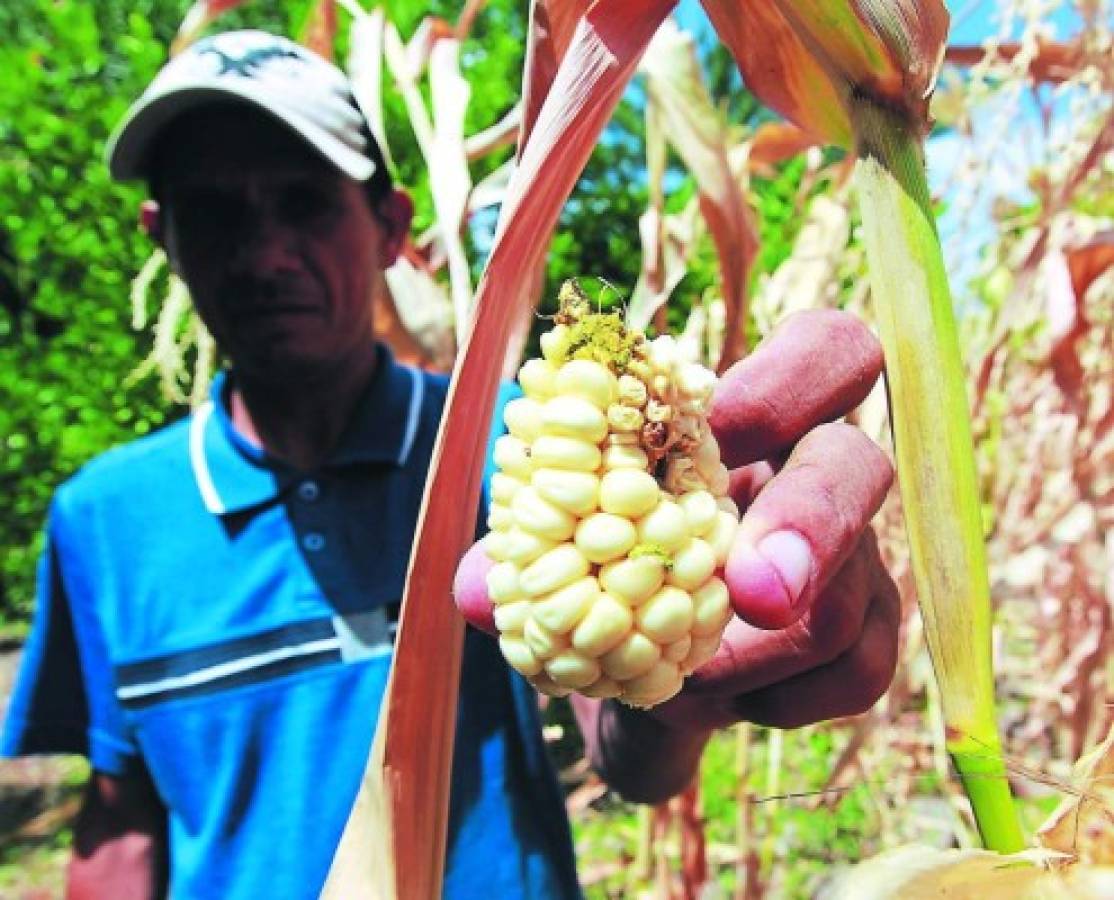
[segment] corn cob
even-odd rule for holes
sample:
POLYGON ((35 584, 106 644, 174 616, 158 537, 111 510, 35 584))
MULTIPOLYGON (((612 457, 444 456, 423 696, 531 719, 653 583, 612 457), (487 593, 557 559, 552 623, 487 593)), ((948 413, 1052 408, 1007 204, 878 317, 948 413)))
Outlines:
POLYGON ((739 511, 727 495, 728 474, 706 420, 715 378, 704 366, 679 360, 673 339, 666 334, 651 341, 625 327, 618 313, 593 312, 591 303, 573 281, 563 286, 554 327, 541 337, 542 357, 526 361, 518 374, 524 396, 507 404, 503 417, 509 433, 498 439, 485 550, 495 563, 487 579, 502 651, 508 663, 548 695, 563 696, 574 690, 591 697, 614 697, 636 708, 654 706, 679 692, 684 677, 714 655, 732 611, 721 574, 738 522, 739 511))

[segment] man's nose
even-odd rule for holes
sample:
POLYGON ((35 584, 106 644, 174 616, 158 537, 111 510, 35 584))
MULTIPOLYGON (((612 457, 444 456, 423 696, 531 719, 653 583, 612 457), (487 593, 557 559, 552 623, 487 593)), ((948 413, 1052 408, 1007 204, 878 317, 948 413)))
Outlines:
POLYGON ((297 231, 282 221, 266 198, 250 197, 245 199, 242 224, 231 260, 235 268, 266 272, 276 272, 298 268, 297 231))

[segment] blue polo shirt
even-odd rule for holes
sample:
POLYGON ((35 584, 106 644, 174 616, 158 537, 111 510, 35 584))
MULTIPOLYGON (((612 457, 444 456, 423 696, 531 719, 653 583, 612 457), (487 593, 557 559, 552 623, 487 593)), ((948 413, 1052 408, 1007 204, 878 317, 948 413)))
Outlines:
MULTIPOLYGON (((177 898, 309 898, 318 896, 362 775, 387 677, 397 608, 448 379, 399 365, 379 346, 380 364, 332 458, 314 472, 296 472, 246 440, 231 426, 225 376, 215 379, 211 401, 180 423, 96 459, 57 491, 51 508, 36 613, 0 746, 5 755, 52 752, 85 754, 97 770, 118 775, 144 764, 169 812, 171 895, 177 898)), ((466 637, 455 753, 445 894, 450 897, 559 898, 579 896, 563 800, 541 742, 535 694, 502 660, 494 641, 469 629, 466 637)))

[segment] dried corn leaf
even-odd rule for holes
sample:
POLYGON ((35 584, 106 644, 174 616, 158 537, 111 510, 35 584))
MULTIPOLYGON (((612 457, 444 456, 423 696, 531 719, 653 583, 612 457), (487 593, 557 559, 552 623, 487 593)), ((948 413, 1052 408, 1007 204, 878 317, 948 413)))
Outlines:
POLYGON ((639 68, 646 74, 647 102, 658 107, 662 130, 696 180, 698 187, 700 208, 716 246, 720 263, 723 297, 727 314, 725 361, 730 362, 744 353, 747 281, 749 269, 758 248, 757 228, 753 215, 728 160, 728 132, 705 86, 693 39, 669 19, 661 25, 639 68))
POLYGON ((1090 864, 1114 866, 1114 727, 1112 727, 1105 740, 1079 760, 1074 770, 1073 782, 1079 785, 1078 792, 1066 799, 1039 831, 1038 836, 1042 846, 1068 855, 1074 860, 1090 864))
POLYGON ((408 574, 390 682, 365 777, 330 872, 326 897, 432 898, 439 895, 444 861, 450 769, 463 624, 449 597, 457 562, 472 541, 481 484, 487 434, 514 307, 523 301, 523 279, 544 252, 545 241, 653 32, 672 7, 672 0, 641 0, 636 17, 631 2, 599 2, 581 20, 516 169, 502 213, 465 344, 458 359, 436 446, 408 574))

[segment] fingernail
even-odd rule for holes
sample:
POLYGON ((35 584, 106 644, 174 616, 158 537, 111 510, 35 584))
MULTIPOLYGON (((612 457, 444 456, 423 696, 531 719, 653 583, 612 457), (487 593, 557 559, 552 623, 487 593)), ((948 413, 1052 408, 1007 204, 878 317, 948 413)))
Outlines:
POLYGON ((812 558, 809 546, 803 537, 793 530, 774 531, 760 539, 755 546, 743 539, 737 542, 728 561, 725 573, 737 611, 743 618, 760 627, 781 629, 795 620, 811 570, 812 558))
POLYGON ((759 554, 776 570, 791 601, 791 605, 796 606, 807 584, 811 569, 812 561, 810 548, 802 536, 793 531, 784 530, 771 533, 760 540, 756 548, 759 554))

